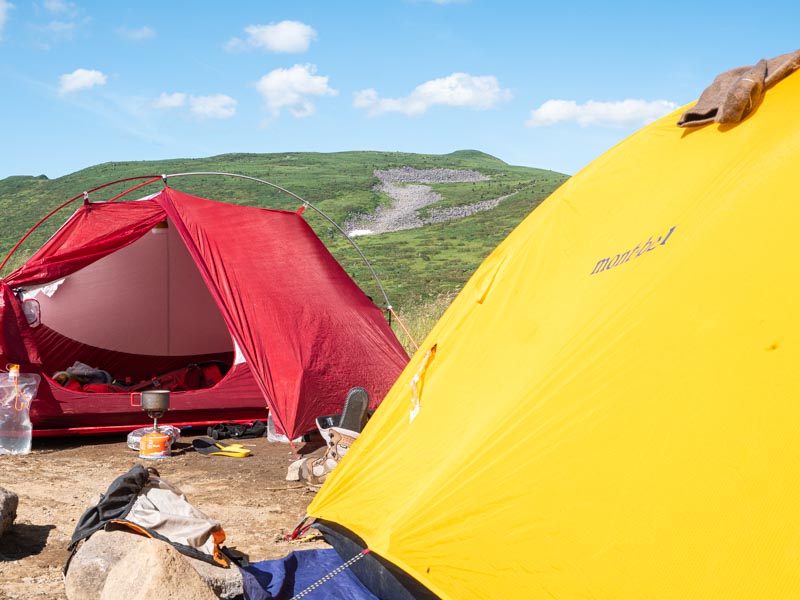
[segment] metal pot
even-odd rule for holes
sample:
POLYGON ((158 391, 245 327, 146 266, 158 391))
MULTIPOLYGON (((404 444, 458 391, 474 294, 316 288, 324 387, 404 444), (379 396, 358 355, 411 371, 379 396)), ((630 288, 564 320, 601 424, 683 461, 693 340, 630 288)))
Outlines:
POLYGON ((150 417, 155 418, 161 417, 168 411, 170 404, 170 390, 149 390, 141 392, 141 402, 142 410, 146 412, 150 417))

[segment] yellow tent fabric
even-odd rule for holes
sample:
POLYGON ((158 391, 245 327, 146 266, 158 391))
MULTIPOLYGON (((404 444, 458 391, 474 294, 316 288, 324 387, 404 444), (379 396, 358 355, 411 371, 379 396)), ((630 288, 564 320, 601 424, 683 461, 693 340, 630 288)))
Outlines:
POLYGON ((420 348, 359 439, 308 508, 311 516, 341 525, 361 537, 373 551, 410 574, 442 598, 799 598, 800 592, 800 245, 797 238, 800 221, 800 75, 799 71, 769 89, 761 105, 742 124, 685 130, 675 126, 680 110, 639 131, 574 176, 536 210, 482 264, 420 348))

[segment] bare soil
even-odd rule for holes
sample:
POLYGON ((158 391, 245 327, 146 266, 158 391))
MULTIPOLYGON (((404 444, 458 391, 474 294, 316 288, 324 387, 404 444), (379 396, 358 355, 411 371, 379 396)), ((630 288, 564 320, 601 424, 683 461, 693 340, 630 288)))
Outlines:
MULTIPOLYGON (((194 434, 177 441, 171 458, 155 461, 140 461, 137 452, 128 448, 125 434, 98 437, 34 439, 33 452, 27 456, 0 455, 0 486, 19 494, 19 505, 15 525, 0 538, 0 599, 65 598, 62 569, 68 555, 67 547, 76 523, 85 509, 95 502, 113 480, 139 462, 156 467, 163 478, 181 489, 193 505, 209 516, 220 521, 227 535, 226 546, 247 555, 251 561, 279 558, 296 549, 327 546, 321 539, 304 542, 288 542, 283 539, 302 518, 315 492, 298 483, 285 480, 288 466, 297 457, 287 444, 270 442, 265 438, 238 440, 252 450, 252 456, 241 458, 202 455, 192 450, 191 439, 205 432, 191 430, 194 434)), ((297 446, 300 455, 321 451, 321 439, 297 446)))

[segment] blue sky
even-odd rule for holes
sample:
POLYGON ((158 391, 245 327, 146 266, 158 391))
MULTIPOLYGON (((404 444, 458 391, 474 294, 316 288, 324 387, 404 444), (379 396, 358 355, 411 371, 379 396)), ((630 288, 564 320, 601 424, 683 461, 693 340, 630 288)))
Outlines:
POLYGON ((101 162, 200 157, 229 152, 258 152, 372 150, 441 153, 470 148, 487 152, 511 164, 546 168, 571 174, 653 118, 694 100, 717 73, 799 48, 800 3, 687 2, 515 2, 499 0, 265 1, 208 2, 49 0, 0 0, 0 129, 3 141, 0 176, 45 174, 55 178, 101 162))

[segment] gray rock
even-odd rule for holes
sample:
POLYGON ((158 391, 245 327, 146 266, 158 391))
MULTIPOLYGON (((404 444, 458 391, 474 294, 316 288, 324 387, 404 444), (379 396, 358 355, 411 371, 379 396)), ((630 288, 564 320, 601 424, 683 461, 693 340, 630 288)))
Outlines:
POLYGON ((90 600, 99 599, 109 572, 123 557, 146 539, 135 534, 119 531, 110 532, 98 531, 82 544, 71 560, 65 580, 65 591, 68 599, 73 600, 83 599, 90 600))
MULTIPOLYGON (((130 553, 137 550, 141 545, 154 541, 145 537, 124 531, 98 531, 81 545, 72 560, 65 581, 66 595, 69 600, 96 600, 100 598, 110 571, 130 553)), ((241 596, 243 592, 242 578, 238 568, 233 565, 227 569, 187 557, 183 557, 220 599, 228 600, 241 596)))
POLYGON ((439 168, 425 169, 418 169, 407 166, 385 170, 374 170, 374 176, 384 183, 405 183, 409 182, 428 183, 441 183, 474 182, 491 180, 490 178, 476 171, 468 170, 439 168))
POLYGON ((147 539, 126 554, 109 572, 99 600, 118 600, 122 598, 130 600, 149 600, 155 598, 171 599, 216 600, 217 596, 183 556, 172 545, 153 539, 147 539))
POLYGON ((18 506, 18 498, 17 494, 0 486, 0 536, 13 525, 15 519, 18 506))
POLYGON ((225 600, 229 600, 243 596, 243 583, 241 573, 236 565, 231 565, 230 568, 223 568, 201 561, 183 556, 186 560, 194 569, 202 579, 218 597, 225 600))
POLYGON ((385 194, 392 200, 388 206, 378 206, 372 214, 354 214, 345 221, 344 228, 350 236, 370 235, 416 228, 433 223, 445 222, 466 217, 481 211, 493 209, 502 201, 514 195, 512 194, 463 206, 435 209, 424 219, 419 216, 418 211, 442 200, 442 196, 425 183, 451 183, 485 181, 491 179, 476 171, 448 169, 416 169, 409 166, 390 170, 374 170, 374 175, 381 182, 372 189, 385 194))

